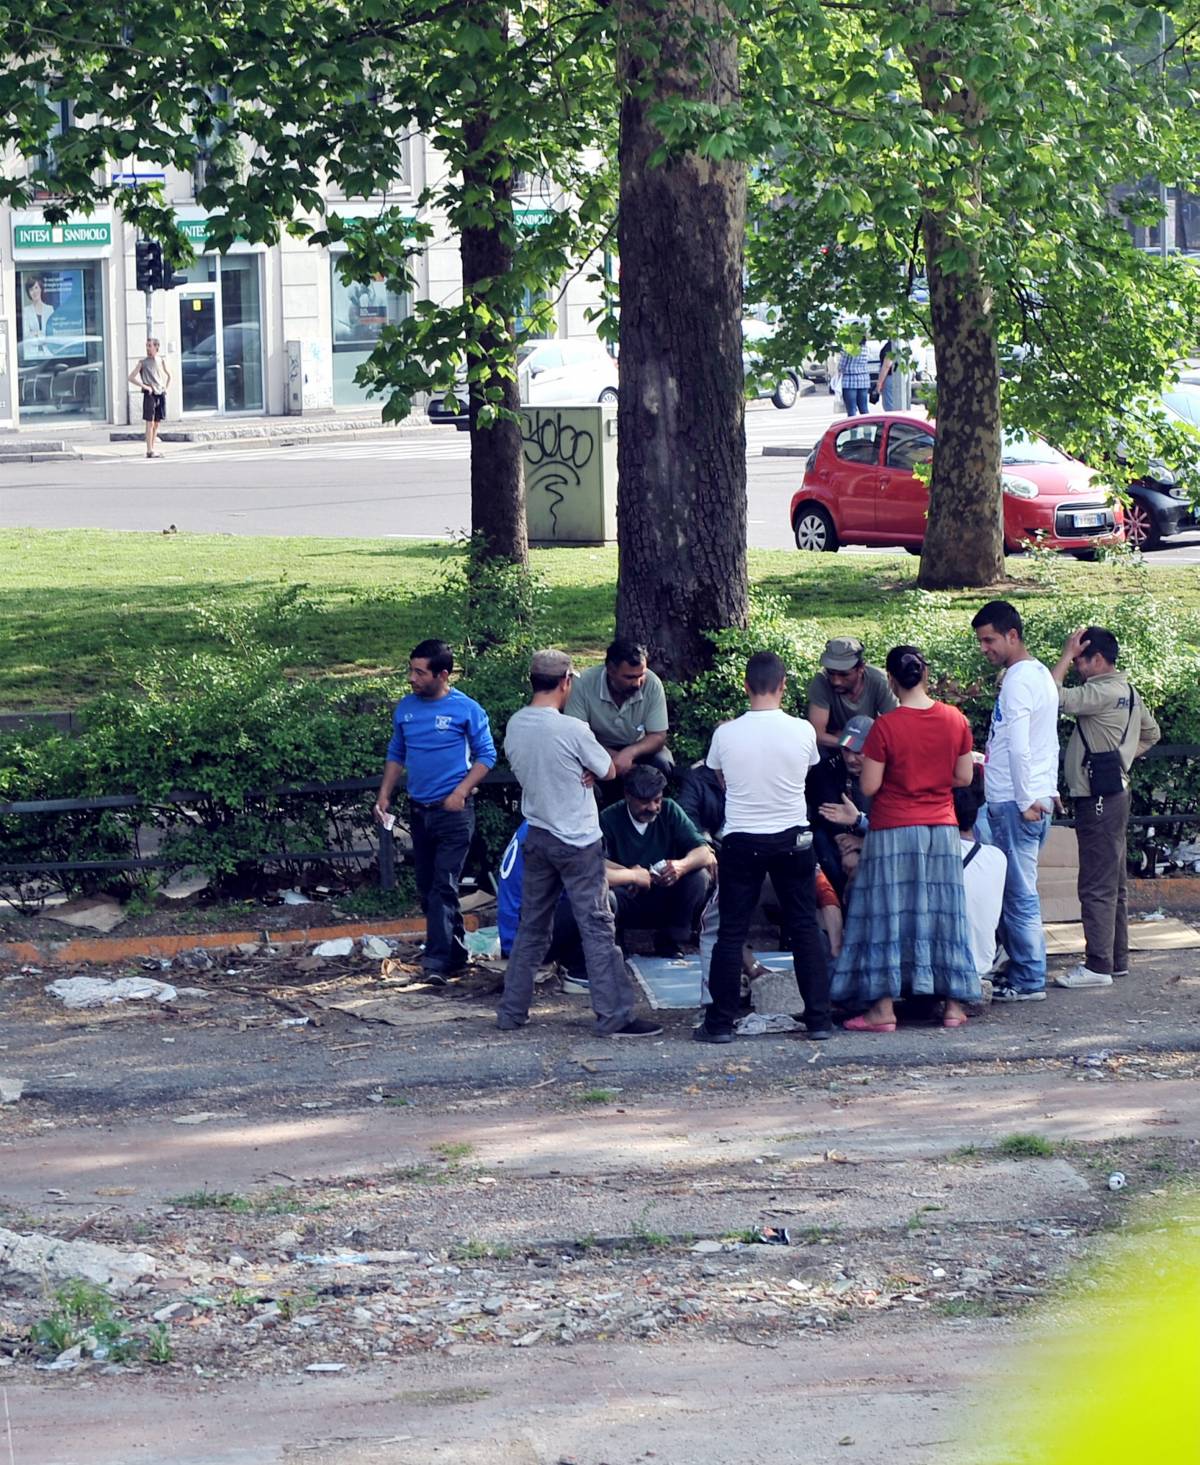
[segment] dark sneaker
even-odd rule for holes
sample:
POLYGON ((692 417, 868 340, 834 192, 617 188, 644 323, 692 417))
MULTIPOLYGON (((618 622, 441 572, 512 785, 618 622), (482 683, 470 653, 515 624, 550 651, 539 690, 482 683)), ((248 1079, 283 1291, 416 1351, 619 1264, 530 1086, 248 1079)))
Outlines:
POLYGON ((677 960, 684 958, 684 951, 678 943, 670 940, 656 940, 654 944, 654 955, 660 959, 677 960))
POLYGON ((498 1016, 496 1026, 498 1030, 507 1032, 519 1030, 528 1024, 528 1017, 517 1020, 498 1016))
POLYGON ((809 1025, 806 1029, 806 1037, 812 1041, 824 1041, 832 1039, 836 1034, 836 1029, 830 1024, 821 1024, 817 1025, 809 1025))
POLYGON ((733 1032, 724 1032, 716 1033, 709 1030, 702 1024, 693 1030, 692 1037, 694 1041, 713 1044, 726 1044, 733 1043, 735 1039, 733 1032))
POLYGON ((992 999, 993 1003, 1029 1002, 1046 1000, 1046 993, 1044 989, 1029 991, 1020 990, 1014 987, 1006 985, 994 988, 992 999))
POLYGON ((606 1035, 613 1038, 623 1038, 646 1037, 660 1035, 663 1031, 662 1025, 646 1019, 634 1018, 621 1028, 606 1035))

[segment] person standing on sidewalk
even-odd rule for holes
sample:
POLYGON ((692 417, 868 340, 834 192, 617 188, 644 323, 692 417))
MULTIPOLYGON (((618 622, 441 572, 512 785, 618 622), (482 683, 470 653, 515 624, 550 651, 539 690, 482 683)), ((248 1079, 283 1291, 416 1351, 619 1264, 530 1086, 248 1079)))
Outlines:
POLYGON ((1130 810, 1129 771, 1131 764, 1161 738, 1158 724, 1117 664, 1120 645, 1111 631, 1094 626, 1075 630, 1065 641, 1060 659, 1050 673, 1059 688, 1060 711, 1076 720, 1065 754, 1064 769, 1068 793, 1072 796, 1079 862, 1078 889, 1086 945, 1084 961, 1072 970, 1055 975, 1055 985, 1069 989, 1110 986, 1114 977, 1128 976, 1127 859, 1126 837, 1130 810), (1079 687, 1063 686, 1072 665, 1081 680, 1079 687))
POLYGON ((696 1042, 731 1043, 739 1005, 743 949, 765 877, 771 876, 790 942, 797 984, 804 1000, 804 1016, 808 1038, 821 1041, 835 1035, 830 1018, 829 977, 815 909, 815 859, 805 791, 809 771, 819 760, 816 735, 810 723, 782 712, 787 668, 774 652, 757 652, 748 659, 745 684, 751 710, 714 730, 706 764, 721 776, 726 790, 725 817, 718 859, 719 927, 709 975, 710 997, 702 1023, 692 1032, 696 1042))
POLYGON ((468 958, 459 899, 459 883, 474 832, 473 793, 497 760, 487 713, 480 705, 450 684, 454 653, 444 641, 428 638, 410 652, 408 680, 411 691, 396 706, 383 779, 375 806, 375 819, 390 830, 389 801, 399 778, 406 772, 414 869, 421 905, 426 918, 426 940, 422 962, 425 978, 441 983, 467 965, 468 958))
POLYGON ((531 702, 508 721, 503 752, 522 789, 522 812, 530 827, 524 845, 524 873, 520 918, 497 1014, 497 1027, 504 1032, 526 1026, 536 973, 550 945, 559 893, 565 888, 581 939, 597 1036, 648 1037, 662 1033, 661 1025, 634 1016, 634 991, 615 937, 598 809, 592 785, 617 777, 613 758, 581 719, 562 715, 575 678, 569 656, 559 650, 535 652, 530 665, 531 702))
POLYGON ((1045 1000, 1046 946, 1037 885, 1039 854, 1048 836, 1057 790, 1058 754, 1058 689, 1048 669, 1028 652, 1023 640, 1023 622, 1017 610, 1007 601, 985 603, 971 621, 985 659, 1004 671, 989 730, 985 767, 985 791, 992 839, 1007 857, 1001 938, 1009 956, 1006 985, 997 986, 992 999, 997 1002, 1045 1000))
POLYGON ((154 459, 162 456, 155 447, 159 424, 164 420, 166 412, 166 393, 170 385, 171 375, 161 354, 159 338, 149 337, 146 342, 146 356, 137 363, 128 379, 129 383, 140 386, 143 393, 143 418, 145 425, 147 458, 154 459))

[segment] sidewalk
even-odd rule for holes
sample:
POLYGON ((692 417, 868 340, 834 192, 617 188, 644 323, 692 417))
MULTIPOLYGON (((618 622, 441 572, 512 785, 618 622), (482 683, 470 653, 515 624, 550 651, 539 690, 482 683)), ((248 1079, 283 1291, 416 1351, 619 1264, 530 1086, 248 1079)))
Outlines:
MULTIPOLYGON (((199 416, 166 422, 158 435, 162 442, 194 445, 236 443, 243 445, 266 442, 276 445, 291 445, 316 439, 355 438, 364 434, 416 434, 449 430, 442 424, 433 423, 419 407, 401 425, 383 423, 379 407, 305 414, 301 416, 199 416)), ((145 441, 142 424, 115 425, 106 423, 37 422, 0 434, 0 454, 58 451, 88 459, 135 456, 145 441)))

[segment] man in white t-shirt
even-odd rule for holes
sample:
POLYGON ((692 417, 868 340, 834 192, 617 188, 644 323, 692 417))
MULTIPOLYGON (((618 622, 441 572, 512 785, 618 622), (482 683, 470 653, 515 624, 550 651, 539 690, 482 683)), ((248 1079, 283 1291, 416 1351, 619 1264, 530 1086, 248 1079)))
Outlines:
POLYGON ((997 933, 1001 918, 1007 866, 1006 856, 997 846, 981 844, 974 829, 979 810, 980 796, 973 788, 954 788, 953 798, 960 834, 963 857, 963 880, 970 945, 977 973, 982 978, 990 977, 997 953, 997 933))
POLYGON ((820 1041, 833 1036, 829 999, 830 983, 815 910, 815 860, 805 792, 807 775, 820 758, 812 724, 782 712, 787 669, 775 653, 757 652, 748 659, 745 684, 751 710, 714 731, 706 763, 719 775, 725 790, 725 814, 719 857, 719 928, 709 975, 710 1001, 693 1038, 708 1043, 731 1043, 739 1003, 743 948, 766 875, 770 875, 782 908, 809 1037, 820 1041))
POLYGON ((1038 859, 1048 834, 1057 791, 1059 749, 1057 733, 1058 689, 1047 667, 1031 656, 1024 643, 1022 619, 1016 609, 1004 600, 984 604, 971 621, 985 659, 1004 671, 991 721, 985 766, 985 786, 989 823, 994 842, 1008 857, 1001 936, 1010 958, 1006 985, 996 988, 994 1001, 1026 1001, 1045 1000, 1046 946, 1037 887, 1038 859))

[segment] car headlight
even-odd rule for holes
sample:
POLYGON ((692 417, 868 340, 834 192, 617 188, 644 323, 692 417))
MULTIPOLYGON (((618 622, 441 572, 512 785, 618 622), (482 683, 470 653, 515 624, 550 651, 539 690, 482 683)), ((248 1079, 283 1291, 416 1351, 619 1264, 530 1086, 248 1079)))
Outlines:
POLYGON ((1033 499, 1037 497, 1039 492, 1037 485, 1030 480, 1019 476, 1004 474, 1002 478, 1003 491, 1016 497, 1024 499, 1033 499))

